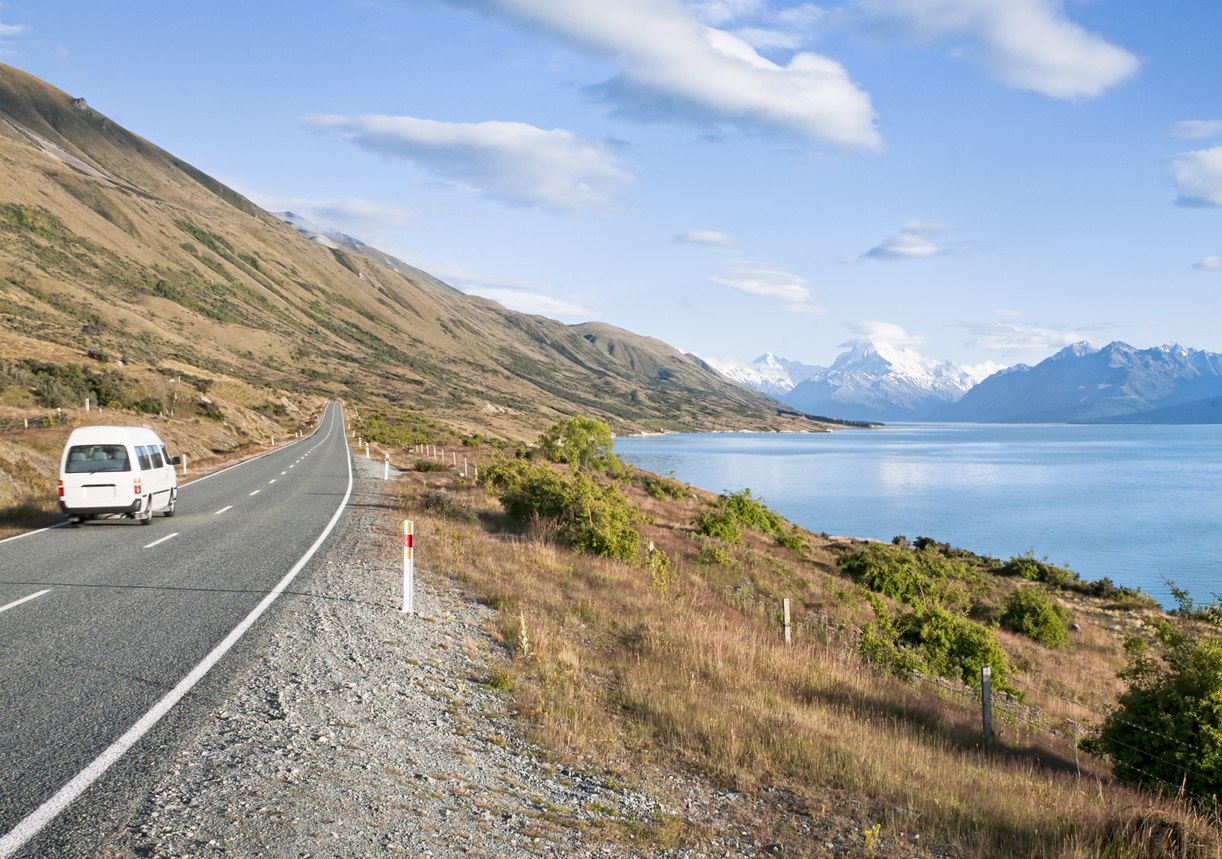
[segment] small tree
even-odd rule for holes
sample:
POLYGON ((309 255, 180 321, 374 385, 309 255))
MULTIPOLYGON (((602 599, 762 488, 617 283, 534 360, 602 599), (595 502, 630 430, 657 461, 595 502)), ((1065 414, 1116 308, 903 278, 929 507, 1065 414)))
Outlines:
POLYGON ((1222 795, 1222 623, 1214 610, 1216 603, 1201 611, 1196 610, 1187 591, 1167 583, 1180 608, 1176 619, 1157 621, 1156 630, 1161 647, 1152 656, 1144 646, 1144 639, 1132 639, 1125 644, 1132 662, 1119 676, 1128 681, 1128 690, 1120 696, 1117 709, 1106 720, 1091 747, 1110 756, 1118 780, 1163 789, 1169 784, 1198 796, 1222 795))
POLYGON ((578 416, 550 427, 539 437, 539 449, 549 460, 567 463, 577 470, 582 471, 592 467, 599 467, 611 459, 614 443, 609 426, 595 419, 578 416))

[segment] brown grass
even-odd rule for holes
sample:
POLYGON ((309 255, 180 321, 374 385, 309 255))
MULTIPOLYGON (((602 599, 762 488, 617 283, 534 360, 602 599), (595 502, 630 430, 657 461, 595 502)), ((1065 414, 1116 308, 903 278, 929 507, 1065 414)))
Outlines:
MULTIPOLYGON (((977 856, 1219 856, 1217 830, 1192 809, 1113 784, 1105 764, 1074 753, 1071 743, 999 715, 1001 742, 993 753, 981 749, 978 704, 927 683, 910 684, 876 673, 844 648, 846 622, 865 617, 850 583, 840 578, 817 537, 812 559, 803 561, 761 540, 733 552, 729 565, 694 565, 701 541, 688 526, 698 501, 653 501, 638 491, 632 499, 656 522, 641 531, 681 567, 677 580, 660 584, 641 568, 572 553, 553 542, 545 526, 520 534, 495 501, 471 485, 447 485, 478 515, 480 525, 434 518, 414 506, 427 474, 403 477, 403 505, 417 524, 420 565, 455 578, 501 612, 497 632, 513 661, 489 683, 511 688, 533 737, 572 763, 597 764, 627 780, 648 765, 697 771, 723 787, 750 793, 780 786, 800 812, 824 807, 830 795, 855 797, 869 809, 863 830, 879 824, 881 843, 896 845, 914 829, 977 856), (785 647, 775 617, 778 594, 793 596, 799 624, 794 646, 785 647)), ((1081 642, 1054 656, 1033 644, 1004 639, 1027 667, 1020 677, 1070 688, 1089 679, 1094 702, 1115 694, 1115 684, 1100 682, 1116 659, 1090 660, 1103 646, 1100 632, 1085 627, 1081 642)), ((1084 717, 1081 709, 1048 696, 1045 722, 1084 717)))

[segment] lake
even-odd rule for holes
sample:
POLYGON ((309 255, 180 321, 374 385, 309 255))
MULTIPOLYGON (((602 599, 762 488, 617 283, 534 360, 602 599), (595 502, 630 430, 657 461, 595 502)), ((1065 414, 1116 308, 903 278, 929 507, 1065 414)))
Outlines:
POLYGON ((1222 426, 1121 426, 896 424, 882 430, 841 430, 828 434, 687 434, 615 439, 616 453, 627 462, 716 492, 749 488, 787 518, 812 531, 889 541, 896 535, 928 537, 1005 560, 1029 549, 1092 580, 1107 576, 1118 584, 1139 588, 1173 606, 1164 576, 1189 589, 1199 602, 1222 590, 1222 426))

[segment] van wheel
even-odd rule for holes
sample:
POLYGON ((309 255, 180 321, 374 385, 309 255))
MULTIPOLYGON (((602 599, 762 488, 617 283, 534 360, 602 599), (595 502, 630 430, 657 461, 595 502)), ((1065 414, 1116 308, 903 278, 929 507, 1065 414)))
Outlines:
POLYGON ((163 516, 167 518, 174 516, 175 510, 175 499, 171 498, 170 502, 166 509, 163 512, 163 516))
POLYGON ((69 522, 72 528, 77 528, 81 527, 82 523, 82 519, 80 518, 74 517, 69 519, 69 522))
POLYGON ((150 495, 149 498, 146 512, 142 514, 137 514, 137 517, 142 525, 151 525, 153 516, 152 511, 152 500, 150 495))

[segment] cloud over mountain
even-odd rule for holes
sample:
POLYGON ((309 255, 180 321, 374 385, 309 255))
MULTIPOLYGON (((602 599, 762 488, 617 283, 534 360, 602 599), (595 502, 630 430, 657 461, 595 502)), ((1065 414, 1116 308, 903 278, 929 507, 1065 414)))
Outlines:
POLYGON ((563 129, 544 130, 524 123, 492 121, 476 123, 452 123, 402 116, 328 116, 308 116, 305 122, 318 129, 336 133, 360 148, 391 158, 409 161, 423 170, 472 189, 482 196, 511 206, 536 207, 570 216, 613 214, 622 207, 618 194, 636 178, 619 167, 618 147, 609 141, 583 137, 563 129))
POLYGON ((922 259, 962 251, 961 247, 940 245, 932 239, 937 235, 952 231, 954 228, 947 225, 922 223, 913 221, 908 223, 899 233, 884 240, 878 245, 863 254, 862 258, 891 261, 922 259))
POLYGON ((842 65, 826 57, 807 52, 795 53, 785 66, 761 56, 750 43, 728 31, 705 26, 678 0, 450 0, 454 4, 496 14, 547 33, 583 51, 618 64, 620 73, 589 91, 612 105, 617 115, 646 120, 687 120, 751 129, 777 130, 846 147, 878 150, 882 145, 869 95, 852 81, 842 65))
POLYGON ((805 304, 810 301, 811 297, 804 278, 776 267, 754 262, 740 260, 729 264, 721 276, 710 276, 711 280, 750 294, 773 298, 798 304, 805 304))

